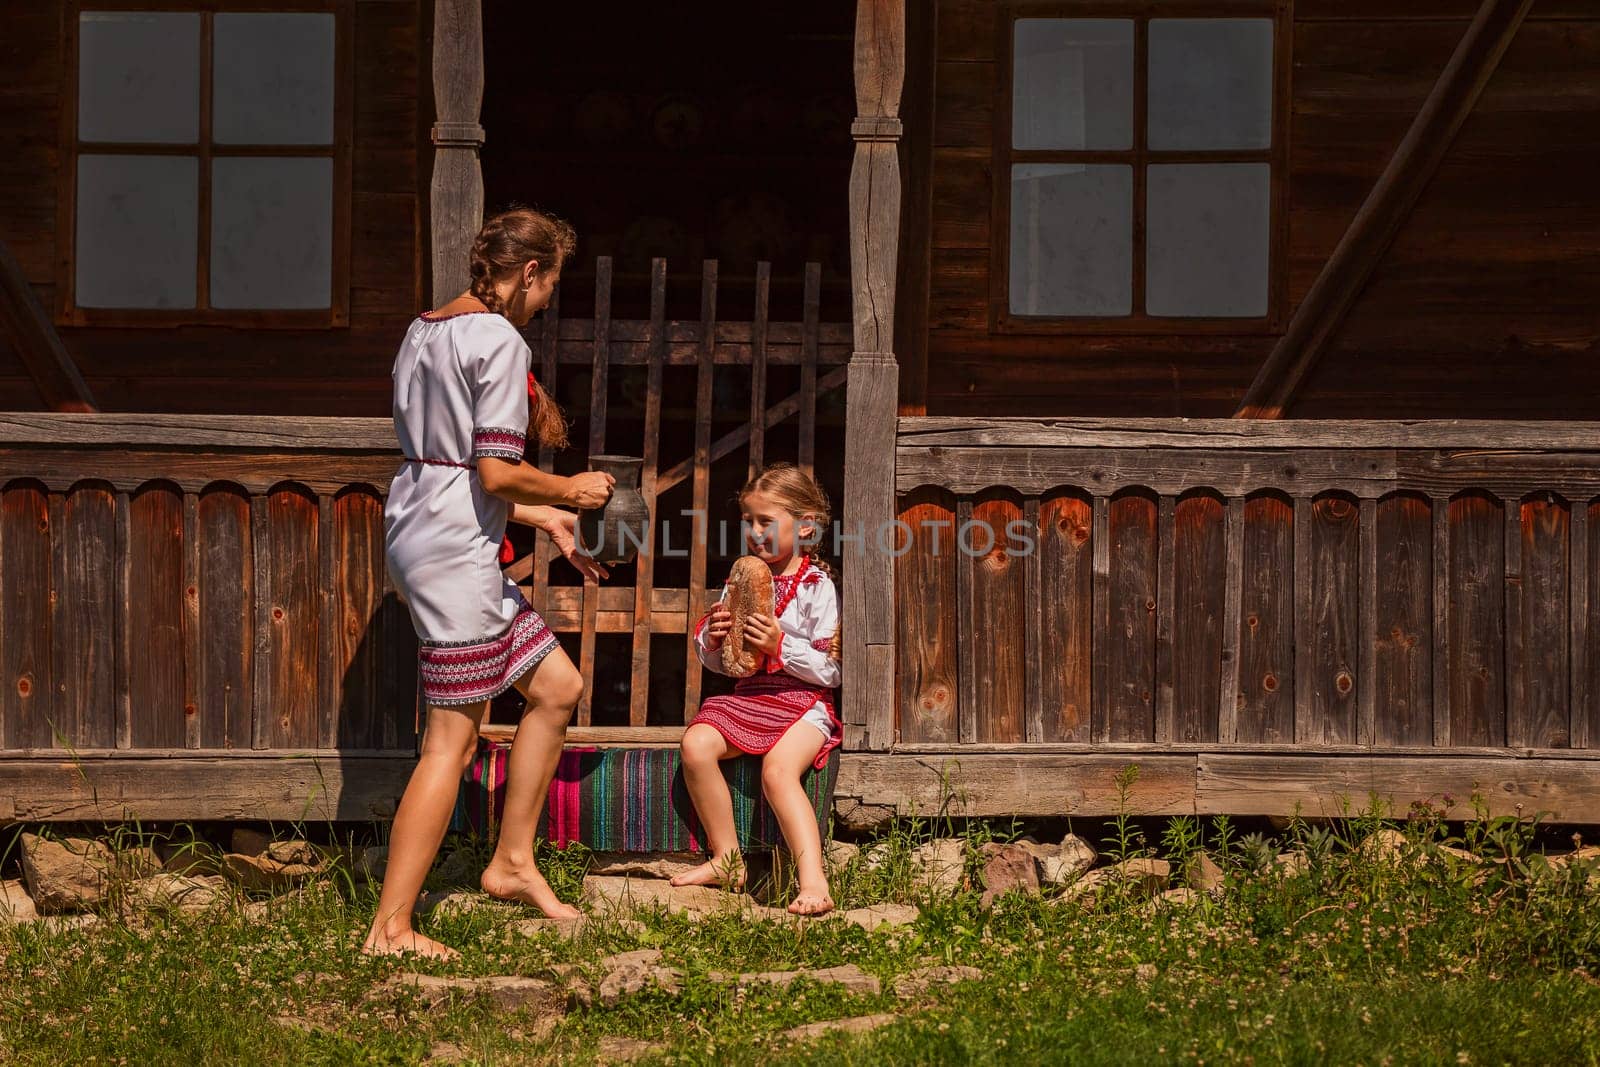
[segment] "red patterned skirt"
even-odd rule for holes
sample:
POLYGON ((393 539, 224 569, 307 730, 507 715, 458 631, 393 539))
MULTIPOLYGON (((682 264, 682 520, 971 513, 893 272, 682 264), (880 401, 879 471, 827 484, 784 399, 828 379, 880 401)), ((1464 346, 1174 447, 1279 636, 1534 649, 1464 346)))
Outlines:
POLYGON ((731 746, 746 754, 763 755, 772 749, 784 734, 820 701, 833 728, 812 765, 819 769, 826 765, 830 752, 842 742, 842 726, 836 715, 831 690, 812 686, 786 674, 774 673, 757 675, 737 680, 733 694, 707 698, 691 725, 704 724, 715 728, 731 746))
POLYGON ((490 699, 506 691, 520 678, 539 664, 558 644, 556 636, 533 608, 524 605, 506 632, 499 637, 473 642, 441 643, 422 642, 419 651, 419 668, 426 702, 431 705, 446 706, 466 705, 490 699))

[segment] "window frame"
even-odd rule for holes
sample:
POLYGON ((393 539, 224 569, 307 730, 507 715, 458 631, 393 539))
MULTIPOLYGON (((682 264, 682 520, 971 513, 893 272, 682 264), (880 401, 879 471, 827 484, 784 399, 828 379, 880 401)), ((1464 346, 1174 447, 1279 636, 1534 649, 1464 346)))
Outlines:
POLYGON ((354 0, 68 0, 63 5, 63 42, 57 212, 57 323, 70 326, 166 327, 197 325, 298 329, 348 328, 350 317, 353 143, 354 0), (81 154, 190 157, 198 159, 196 305, 192 308, 87 308, 76 304, 78 159, 81 154), (217 157, 331 158, 333 167, 329 306, 325 308, 215 308, 210 306, 212 161, 217 157), (334 131, 330 145, 212 145, 213 17, 219 13, 324 13, 334 15, 334 131), (78 133, 79 27, 82 11, 102 11, 199 13, 201 22, 198 140, 190 144, 79 141, 78 133))
POLYGON ((1292 10, 1292 0, 1140 0, 1073 3, 1066 0, 1008 0, 996 9, 996 69, 992 128, 989 297, 988 324, 991 334, 1151 335, 1176 334, 1219 335, 1269 334, 1282 331, 1285 313, 1292 10), (1145 310, 1147 189, 1146 170, 1151 163, 1227 163, 1231 162, 1267 163, 1270 167, 1267 274, 1267 315, 1258 317, 1152 316, 1145 310), (1010 312, 1011 166, 1018 163, 1072 163, 1132 165, 1132 314, 1125 316, 1027 316, 1010 312), (1152 150, 1147 147, 1148 28, 1151 18, 1270 18, 1273 23, 1273 69, 1271 143, 1265 150, 1152 150), (1027 18, 1128 19, 1134 22, 1132 148, 1125 150, 1020 150, 1012 148, 1015 22, 1027 18))

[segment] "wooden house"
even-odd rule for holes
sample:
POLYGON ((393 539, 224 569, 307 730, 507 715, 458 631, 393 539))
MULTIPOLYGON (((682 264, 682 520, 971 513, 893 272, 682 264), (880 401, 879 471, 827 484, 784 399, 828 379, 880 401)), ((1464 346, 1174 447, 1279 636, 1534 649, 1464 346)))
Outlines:
POLYGON ((517 199, 555 207, 576 221, 582 245, 551 311, 527 329, 539 374, 576 418, 573 451, 538 462, 568 472, 603 450, 641 453, 657 548, 603 585, 585 584, 541 547, 511 566, 590 680, 573 743, 669 744, 717 678, 703 678, 684 640, 738 546, 664 533, 682 511, 719 515, 747 471, 781 457, 812 467, 840 505, 847 741, 836 810, 860 824, 897 812, 1100 814, 1118 804, 1117 772, 1139 766, 1128 803, 1147 813, 1314 814, 1478 793, 1491 810, 1600 822, 1600 534, 1600 454, 1589 412, 1600 378, 1600 2, 1512 0, 876 0, 798 5, 622 3, 557 11, 498 0, 80 0, 9 14, 0 52, 0 119, 16 147, 0 161, 0 594, 0 819, 373 817, 389 809, 411 768, 416 732, 414 641, 383 570, 381 502, 397 456, 385 411, 392 350, 409 316, 465 287, 465 251, 485 209, 517 199))

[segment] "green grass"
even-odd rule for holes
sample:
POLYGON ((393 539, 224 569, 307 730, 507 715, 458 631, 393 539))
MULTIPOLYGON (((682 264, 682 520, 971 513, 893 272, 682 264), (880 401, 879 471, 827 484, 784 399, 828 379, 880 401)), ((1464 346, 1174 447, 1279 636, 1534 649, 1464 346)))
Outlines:
MULTIPOLYGON (((1422 809, 1405 822, 1407 860, 1396 865, 1361 853, 1357 844, 1381 822, 1367 815, 1324 827, 1293 823, 1280 841, 1240 837, 1226 824, 1174 820, 1153 836, 1175 866, 1206 848, 1229 872, 1226 893, 1190 907, 1158 907, 1118 892, 1083 906, 1012 896, 985 912, 973 892, 927 901, 916 927, 867 933, 839 922, 791 928, 724 917, 700 922, 648 914, 642 930, 600 922, 575 943, 513 934, 504 915, 467 912, 426 924, 428 931, 465 951, 448 966, 369 960, 357 950, 376 899, 371 889, 334 882, 282 903, 267 920, 250 920, 240 908, 133 928, 113 920, 92 931, 49 933, 36 926, 0 927, 0 1063, 414 1063, 447 1041, 484 1063, 589 1062, 606 1034, 665 1041, 672 1062, 901 1064, 950 1063, 1600 1063, 1600 947, 1600 897, 1584 867, 1553 873, 1531 848, 1532 826, 1515 820, 1474 820, 1453 835, 1437 812, 1422 809), (547 1032, 538 1019, 470 1002, 428 1013, 403 995, 371 1003, 367 991, 398 969, 460 974, 540 974, 555 963, 591 963, 610 952, 657 946, 686 976, 681 994, 645 993, 614 1007, 576 1010, 547 1032), (814 985, 736 991, 707 973, 826 966, 850 962, 886 981, 929 962, 976 966, 986 979, 939 989, 914 1004, 814 985), (795 1045, 779 1035, 802 1022, 892 1011, 901 1019, 871 1034, 795 1045), (1307 870, 1286 878, 1266 858, 1282 847, 1306 852, 1307 870), (1482 868, 1452 862, 1437 852, 1440 843, 1467 844, 1491 862, 1482 868), (277 1017, 300 1019, 306 1028, 279 1025, 277 1017)), ((916 896, 904 858, 928 827, 898 826, 874 871, 857 862, 834 881, 843 906, 916 896)), ((575 896, 582 855, 574 852, 554 864, 554 884, 575 896)), ((1136 853, 1141 838, 1123 823, 1107 845, 1136 853)), ((971 843, 1011 833, 966 827, 971 843)))

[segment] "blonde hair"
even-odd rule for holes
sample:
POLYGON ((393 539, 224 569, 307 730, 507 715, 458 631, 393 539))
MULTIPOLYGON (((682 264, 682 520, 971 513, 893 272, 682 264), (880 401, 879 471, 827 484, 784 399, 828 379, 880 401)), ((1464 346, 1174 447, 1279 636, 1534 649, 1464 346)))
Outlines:
MULTIPOLYGON (((475 239, 470 254, 471 293, 492 312, 503 314, 505 309, 494 287, 496 281, 515 271, 531 260, 539 262, 541 274, 560 267, 575 251, 576 235, 572 226, 557 217, 523 207, 514 207, 487 218, 475 239)), ((567 423, 561 409, 540 383, 533 382, 534 401, 530 414, 529 437, 552 449, 563 449, 568 443, 567 423)))
MULTIPOLYGON (((766 466, 741 488, 737 496, 740 506, 750 494, 759 492, 769 497, 781 507, 797 517, 810 519, 816 528, 818 544, 831 522, 831 505, 826 493, 813 477, 794 464, 785 461, 766 466)), ((810 557, 811 565, 830 579, 836 579, 836 569, 814 552, 814 544, 804 552, 810 557)), ((833 636, 829 655, 836 660, 841 657, 841 627, 833 636)))

